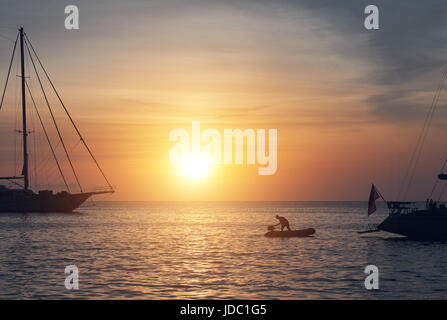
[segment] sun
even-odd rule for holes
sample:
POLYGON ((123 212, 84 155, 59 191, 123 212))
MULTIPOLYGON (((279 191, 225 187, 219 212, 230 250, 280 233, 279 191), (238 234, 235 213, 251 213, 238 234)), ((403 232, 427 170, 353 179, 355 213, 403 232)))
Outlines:
POLYGON ((200 179, 205 177, 210 174, 212 165, 210 157, 208 155, 201 153, 193 153, 182 161, 181 169, 184 174, 188 177, 192 179, 200 179))

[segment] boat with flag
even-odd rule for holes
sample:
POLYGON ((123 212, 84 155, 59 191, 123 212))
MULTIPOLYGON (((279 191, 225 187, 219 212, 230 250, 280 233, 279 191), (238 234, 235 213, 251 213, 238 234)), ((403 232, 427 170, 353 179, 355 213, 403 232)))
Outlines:
MULTIPOLYGON (((447 207, 443 204, 438 204, 431 199, 427 201, 424 208, 419 208, 417 202, 399 201, 389 201, 387 202, 383 199, 386 202, 389 213, 388 217, 378 225, 370 228, 369 230, 358 233, 366 233, 383 231, 408 237, 409 238, 421 240, 447 240, 447 207)), ((368 205, 368 216, 376 211, 375 201, 377 200, 376 196, 378 193, 376 187, 372 185, 370 197, 368 205)))
POLYGON ((369 226, 369 230, 358 232, 361 233, 367 233, 383 231, 408 237, 409 238, 423 240, 447 240, 447 210, 446 205, 440 202, 447 186, 446 182, 447 178, 445 171, 447 163, 447 159, 445 159, 441 167, 440 173, 436 178, 430 193, 425 203, 410 201, 406 200, 420 157, 423 153, 423 149, 434 114, 436 110, 438 101, 444 86, 445 81, 447 74, 447 66, 442 75, 441 80, 436 91, 428 112, 421 132, 411 157, 401 186, 397 198, 402 198, 402 201, 386 201, 375 185, 372 183, 368 204, 368 216, 377 211, 376 202, 380 197, 386 203, 388 211, 388 217, 377 225, 369 226), (437 200, 432 200, 436 193, 438 193, 437 200))
MULTIPOLYGON (((20 85, 20 100, 21 118, 19 122, 21 126, 14 132, 21 135, 21 145, 23 165, 19 173, 13 173, 7 176, 0 177, 1 182, 7 182, 15 187, 0 185, 0 212, 70 212, 77 208, 93 195, 113 193, 114 189, 106 177, 103 171, 72 118, 42 63, 23 28, 20 27, 13 46, 11 59, 0 103, 0 111, 3 106, 13 63, 17 54, 20 61, 20 73, 18 77, 20 85), (35 116, 36 115, 47 144, 52 156, 52 160, 63 182, 63 189, 56 192, 52 190, 42 190, 35 192, 32 187, 32 182, 30 176, 30 152, 28 144, 29 136, 34 133, 27 126, 27 116, 29 101, 35 116), (85 191, 80 182, 79 174, 76 170, 66 143, 62 137, 61 128, 56 117, 47 92, 43 83, 44 78, 48 81, 49 86, 53 91, 62 109, 63 114, 68 118, 68 122, 73 128, 79 143, 82 144, 99 172, 108 185, 100 190, 85 191), (42 118, 42 114, 36 104, 30 83, 31 74, 37 79, 47 108, 47 112, 51 115, 52 130, 57 134, 57 144, 49 137, 49 131, 42 118), (62 148, 66 163, 76 182, 74 186, 69 183, 60 160, 57 155, 56 148, 62 148), (28 67, 32 66, 29 71, 25 69, 25 57, 28 67), (78 190, 73 192, 75 186, 78 190)), ((34 151, 41 149, 34 147, 34 151)))

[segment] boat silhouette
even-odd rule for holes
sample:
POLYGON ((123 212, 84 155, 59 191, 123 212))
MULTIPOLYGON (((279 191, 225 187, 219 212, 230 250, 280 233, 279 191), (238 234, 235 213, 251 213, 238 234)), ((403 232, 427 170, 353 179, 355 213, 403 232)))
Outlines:
POLYGON ((265 237, 274 238, 281 237, 279 238, 298 237, 309 237, 315 234, 315 229, 311 228, 306 228, 308 229, 293 230, 289 230, 279 231, 271 230, 264 234, 265 237))
POLYGON ((384 231, 400 235, 407 236, 408 238, 420 240, 447 240, 447 208, 442 204, 438 206, 434 202, 432 206, 428 205, 425 209, 418 209, 412 206, 414 204, 410 202, 388 202, 388 207, 390 211, 389 216, 381 223, 377 227, 378 230, 384 231))
POLYGON ((107 179, 103 171, 77 127, 61 98, 23 28, 20 26, 14 45, 7 76, 0 103, 0 110, 3 104, 16 51, 18 45, 20 53, 20 69, 22 125, 21 130, 17 131, 22 135, 23 159, 23 166, 21 174, 1 177, 0 180, 9 181, 20 188, 10 188, 0 184, 0 212, 70 212, 77 208, 89 198, 94 195, 109 193, 113 193, 114 189, 107 179), (30 187, 28 143, 28 135, 32 133, 27 129, 27 92, 30 97, 53 157, 66 189, 56 193, 51 190, 41 190, 35 193, 30 187), (82 187, 57 123, 39 74, 36 64, 40 67, 49 83, 76 133, 104 179, 108 186, 102 190, 85 192, 82 187), (25 68, 25 55, 26 51, 33 67, 54 125, 59 139, 58 143, 62 146, 80 191, 76 193, 72 193, 54 149, 37 107, 28 83, 25 68))
MULTIPOLYGON (((438 204, 442 197, 447 185, 443 185, 437 201, 432 199, 439 182, 447 180, 447 174, 443 172, 446 168, 447 158, 443 163, 440 174, 438 175, 430 194, 426 201, 424 208, 420 208, 417 202, 407 201, 386 201, 373 183, 371 190, 368 205, 368 216, 376 211, 375 201, 380 198, 387 204, 388 212, 388 217, 379 224, 359 233, 366 233, 383 231, 408 237, 408 238, 420 240, 447 240, 447 209, 445 204, 438 204)), ((423 127, 409 163, 407 170, 398 195, 398 199, 402 195, 404 200, 412 182, 413 178, 419 158, 423 154, 422 150, 435 112, 440 95, 443 89, 447 74, 447 66, 442 75, 441 79, 426 117, 423 127)))

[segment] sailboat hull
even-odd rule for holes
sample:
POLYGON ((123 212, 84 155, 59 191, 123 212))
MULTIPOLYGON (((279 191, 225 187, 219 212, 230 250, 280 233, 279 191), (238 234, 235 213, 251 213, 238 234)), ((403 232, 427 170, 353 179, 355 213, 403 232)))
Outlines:
POLYGON ((0 191, 0 213, 31 212, 47 213, 54 212, 71 212, 80 206, 91 196, 99 192, 93 192, 73 194, 66 192, 62 192, 54 194, 50 191, 41 191, 37 194, 28 190, 18 190, 2 188, 0 191))
POLYGON ((412 239, 425 240, 447 240, 447 212, 433 212, 425 210, 421 210, 410 214, 397 214, 390 216, 381 223, 378 227, 379 230, 405 236, 412 239))

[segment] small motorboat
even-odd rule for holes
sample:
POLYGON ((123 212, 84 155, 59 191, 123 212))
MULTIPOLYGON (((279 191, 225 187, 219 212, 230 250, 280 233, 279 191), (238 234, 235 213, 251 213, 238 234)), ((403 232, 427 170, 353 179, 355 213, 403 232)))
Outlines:
POLYGON ((315 229, 311 228, 306 228, 308 229, 295 230, 279 231, 271 230, 264 235, 264 236, 269 237, 308 237, 314 234, 315 234, 315 229))

